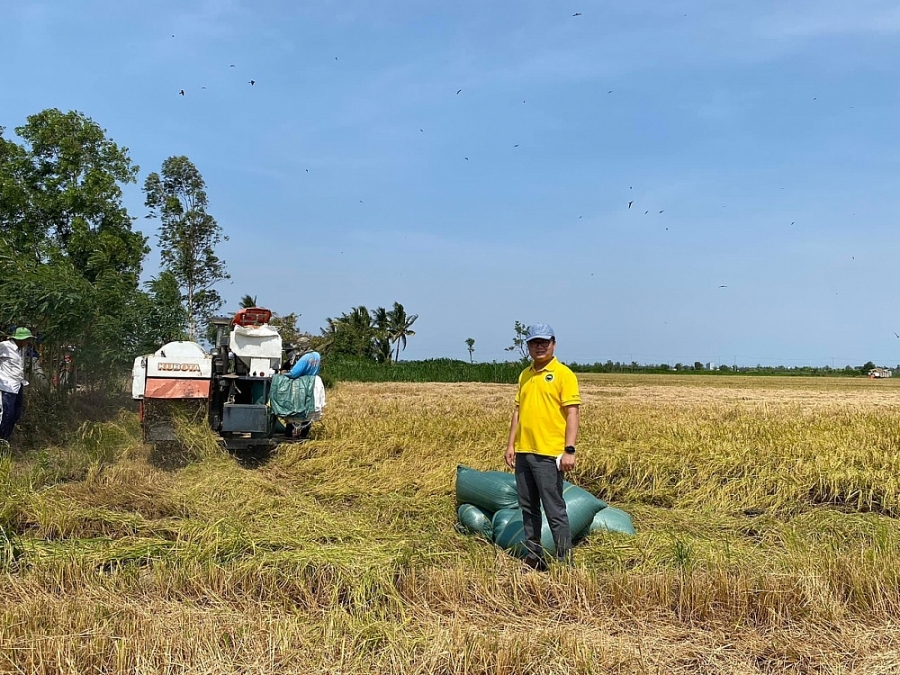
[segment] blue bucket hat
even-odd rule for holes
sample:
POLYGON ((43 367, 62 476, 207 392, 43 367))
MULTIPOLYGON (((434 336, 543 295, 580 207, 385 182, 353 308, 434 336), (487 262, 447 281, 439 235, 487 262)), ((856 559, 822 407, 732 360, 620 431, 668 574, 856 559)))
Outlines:
POLYGON ((552 328, 549 324, 541 323, 537 323, 529 326, 527 330, 525 339, 526 343, 536 339, 555 339, 555 334, 552 328))

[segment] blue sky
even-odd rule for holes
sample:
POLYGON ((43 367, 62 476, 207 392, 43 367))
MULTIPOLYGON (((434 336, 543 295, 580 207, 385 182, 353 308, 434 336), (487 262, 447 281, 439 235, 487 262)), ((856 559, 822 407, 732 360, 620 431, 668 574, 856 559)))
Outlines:
MULTIPOLYGON (((142 169, 139 185, 126 188, 126 203, 139 228, 154 241, 157 223, 146 219, 140 185, 169 155, 188 155, 207 180, 211 211, 231 239, 220 248, 233 279, 220 287, 230 310, 246 292, 279 313, 300 312, 300 327, 316 333, 326 320, 362 303, 370 308, 399 301, 420 317, 403 358, 468 357, 464 340, 473 336, 477 360, 506 359, 514 321, 547 321, 556 328, 562 360, 764 364, 899 363, 897 189, 900 172, 900 8, 893 2, 828 0, 783 2, 598 0, 435 3, 427 0, 312 2, 230 0, 133 2, 120 0, 0 1, 0 62, 4 63, 0 125, 11 129, 46 107, 83 111, 105 128, 142 169)), ((145 265, 145 277, 158 271, 155 250, 145 265)))

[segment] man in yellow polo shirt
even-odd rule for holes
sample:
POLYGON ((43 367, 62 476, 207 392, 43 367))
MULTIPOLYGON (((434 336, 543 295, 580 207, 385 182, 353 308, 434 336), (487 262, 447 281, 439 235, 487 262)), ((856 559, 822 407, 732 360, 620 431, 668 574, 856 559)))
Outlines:
POLYGON ((563 474, 575 467, 575 445, 579 424, 580 397, 577 380, 573 372, 554 357, 556 342, 554 331, 549 325, 538 323, 528 327, 525 340, 533 363, 520 374, 505 458, 507 465, 514 469, 519 503, 523 513, 524 531, 528 553, 525 563, 536 569, 547 569, 541 542, 541 507, 542 503, 554 539, 557 560, 567 562, 571 560, 572 537, 563 495, 563 474))

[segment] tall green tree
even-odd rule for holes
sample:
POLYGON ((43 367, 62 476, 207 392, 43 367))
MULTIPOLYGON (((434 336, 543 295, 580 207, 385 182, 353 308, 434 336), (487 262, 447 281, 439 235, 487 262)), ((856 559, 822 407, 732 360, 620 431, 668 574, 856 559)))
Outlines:
POLYGON ((370 311, 364 306, 353 307, 349 313, 343 313, 340 317, 327 319, 327 326, 321 329, 321 336, 316 340, 317 347, 321 352, 364 358, 382 363, 389 363, 399 358, 400 349, 405 349, 408 338, 416 334, 411 328, 419 315, 408 315, 400 303, 395 302, 391 310, 380 307, 370 311))
POLYGON ((465 340, 470 357, 470 363, 474 363, 473 354, 474 356, 474 351, 475 339, 470 337, 465 340))
POLYGON ((158 346, 172 341, 185 339, 187 332, 187 313, 181 301, 181 294, 178 282, 174 275, 168 271, 162 271, 158 276, 150 280, 147 284, 150 294, 149 322, 153 329, 149 337, 153 344, 158 346))
POLYGON ((270 321, 270 325, 278 330, 284 344, 296 345, 301 337, 305 337, 312 338, 309 334, 300 330, 297 324, 300 314, 296 313, 292 313, 281 315, 273 313, 272 317, 270 321))
POLYGON ((528 361, 530 357, 529 358, 528 348, 526 343, 527 329, 527 324, 524 323, 517 320, 514 324, 515 335, 512 343, 509 347, 505 347, 505 351, 518 352, 523 361, 528 361))
POLYGON ((326 327, 320 328, 321 334, 315 342, 317 351, 323 354, 337 353, 334 348, 337 336, 340 329, 340 320, 330 317, 326 319, 326 327))
POLYGON ((390 313, 383 307, 379 307, 372 311, 372 325, 373 329, 372 344, 373 355, 376 361, 380 363, 390 363, 392 359, 392 326, 390 313))
POLYGON ((245 309, 257 307, 257 296, 252 296, 248 294, 244 294, 239 303, 239 308, 245 309))
POLYGON ((388 313, 389 333, 391 341, 395 344, 396 350, 395 361, 399 361, 401 346, 404 351, 406 349, 408 338, 417 334, 411 328, 417 319, 418 315, 407 315, 403 305, 395 301, 392 310, 388 313))
POLYGON ((343 313, 340 317, 327 319, 327 328, 322 329, 323 338, 319 343, 319 348, 330 354, 350 356, 372 360, 376 360, 375 340, 378 331, 373 321, 373 314, 363 305, 351 309, 349 313, 343 313))
POLYGON ((104 130, 91 119, 78 112, 63 113, 55 108, 28 117, 25 125, 16 128, 16 134, 25 141, 25 147, 17 151, 4 142, 5 170, 19 176, 16 205, 16 221, 4 223, 12 237, 10 243, 23 242, 25 250, 36 254, 37 259, 45 260, 55 251, 67 257, 84 277, 92 282, 107 271, 130 276, 136 287, 143 258, 148 251, 144 235, 131 229, 133 221, 122 203, 122 185, 136 182, 138 167, 132 163, 127 150, 107 138, 104 130))
POLYGON ((341 316, 336 347, 337 352, 370 359, 373 358, 373 350, 374 328, 370 311, 363 305, 351 309, 349 313, 341 316))
POLYGON ((222 299, 213 287, 216 283, 229 278, 224 262, 216 255, 215 248, 223 239, 227 240, 215 219, 207 213, 208 201, 205 182, 195 165, 186 156, 172 156, 163 162, 161 172, 148 175, 144 186, 146 206, 150 209, 150 217, 160 217, 159 240, 163 268, 172 273, 180 285, 188 317, 188 334, 191 339, 196 339, 214 311, 222 307, 222 299))
POLYGON ((12 251, 17 252, 20 257, 25 257, 38 262, 44 260, 47 254, 48 228, 34 213, 32 184, 37 181, 33 176, 35 169, 32 159, 24 146, 3 137, 5 129, 0 126, 0 232, 12 251))
POLYGON ((122 202, 122 185, 135 182, 138 169, 132 162, 126 149, 109 140, 101 127, 82 113, 49 109, 28 117, 25 125, 15 128, 21 144, 0 134, 0 316, 13 323, 29 326, 41 333, 42 350, 48 353, 75 346, 80 371, 91 377, 114 373, 131 361, 133 348, 141 341, 147 322, 137 320, 146 295, 138 288, 142 261, 148 250, 143 234, 132 229, 133 222, 122 202))

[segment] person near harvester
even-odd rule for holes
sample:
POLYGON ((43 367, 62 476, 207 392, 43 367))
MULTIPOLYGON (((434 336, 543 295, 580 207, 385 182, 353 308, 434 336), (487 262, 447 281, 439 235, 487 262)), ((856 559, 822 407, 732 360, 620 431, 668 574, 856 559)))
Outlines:
POLYGON ((556 342, 555 333, 549 325, 538 323, 528 327, 525 340, 533 363, 520 374, 505 458, 507 465, 514 470, 519 504, 522 511, 527 552, 525 563, 536 569, 546 569, 546 561, 541 543, 542 505, 554 539, 557 561, 570 563, 573 548, 571 531, 563 495, 563 473, 575 468, 575 444, 579 426, 580 395, 576 375, 554 357, 556 342))
POLYGON ((317 352, 311 349, 310 341, 309 337, 303 336, 298 341, 292 356, 292 365, 289 371, 283 374, 292 379, 295 379, 302 376, 311 375, 315 376, 319 374, 321 361, 321 355, 317 352))
POLYGON ((26 351, 33 336, 29 329, 20 327, 16 329, 10 338, 5 341, 0 342, 0 440, 9 441, 15 426, 21 416, 24 405, 24 390, 28 383, 25 379, 25 359, 26 351))
MULTIPOLYGON (((321 355, 311 348, 310 337, 303 336, 298 339, 297 344, 293 346, 289 368, 285 368, 283 374, 290 379, 295 379, 305 376, 318 376, 321 363, 321 355)), ((311 427, 311 421, 296 423, 285 421, 285 437, 290 438, 296 437, 307 438, 311 427)), ((321 381, 317 379, 317 384, 321 386, 321 381)))

